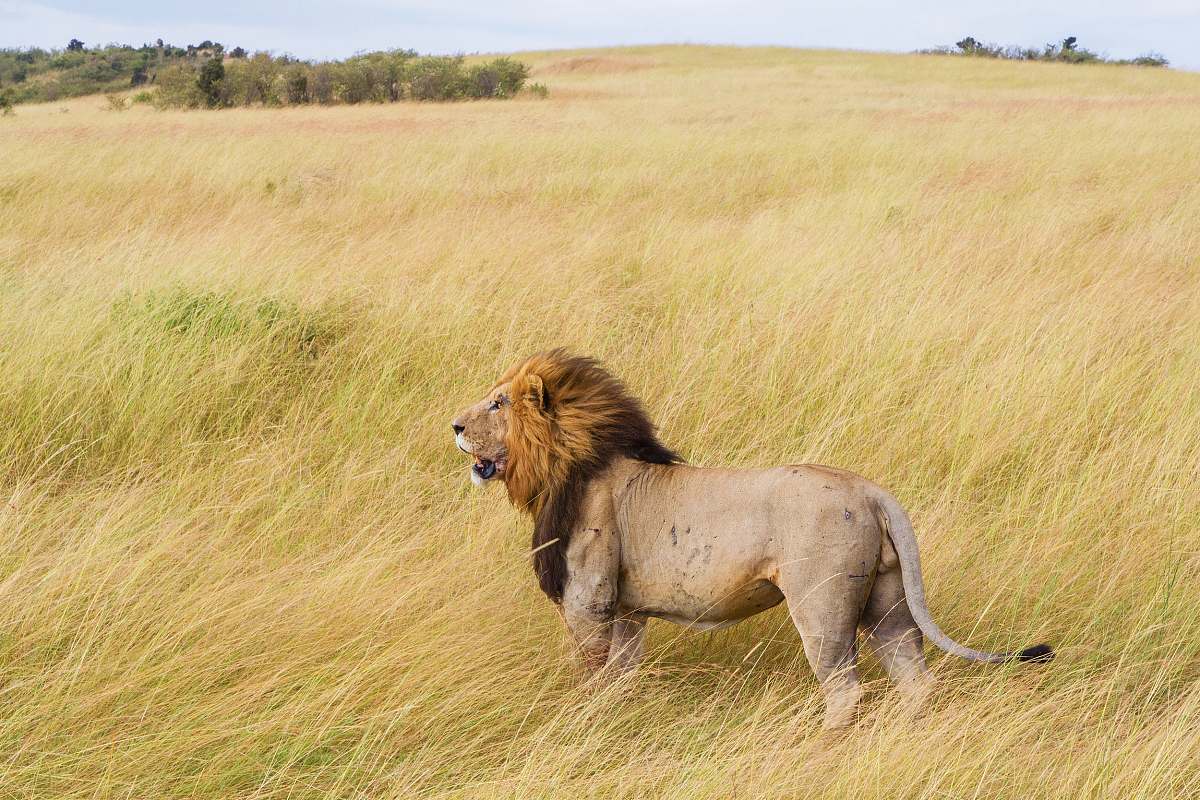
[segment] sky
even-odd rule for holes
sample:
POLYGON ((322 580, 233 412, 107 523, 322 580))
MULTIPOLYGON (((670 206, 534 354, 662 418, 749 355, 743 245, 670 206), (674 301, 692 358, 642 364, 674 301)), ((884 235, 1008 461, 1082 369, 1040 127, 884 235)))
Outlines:
POLYGON ((71 37, 91 44, 114 42, 137 44, 161 39, 179 45, 211 39, 227 45, 292 54, 302 58, 337 58, 363 50, 411 48, 423 53, 492 52, 651 43, 764 44, 903 52, 952 43, 967 35, 989 42, 1036 46, 1074 34, 1081 46, 1115 57, 1130 57, 1153 51, 1165 55, 1177 68, 1200 70, 1200 0, 1147 0, 1120 2, 1105 0, 946 0, 939 2, 888 0, 563 0, 542 3, 531 0, 344 0, 340 2, 249 0, 234 3, 217 0, 0 0, 0 47, 26 46, 63 47, 71 37))

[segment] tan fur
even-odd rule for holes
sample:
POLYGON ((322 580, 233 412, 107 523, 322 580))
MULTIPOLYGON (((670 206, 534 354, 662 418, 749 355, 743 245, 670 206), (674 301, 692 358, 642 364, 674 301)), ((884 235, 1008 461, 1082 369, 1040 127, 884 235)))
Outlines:
POLYGON ((857 637, 861 632, 912 705, 921 706, 932 685, 922 649, 923 634, 945 650, 976 661, 1049 660, 1050 650, 1041 646, 1016 653, 986 654, 959 645, 937 629, 925 606, 915 539, 906 514, 889 492, 852 473, 813 464, 752 470, 707 469, 688 466, 660 443, 640 404, 597 362, 554 351, 529 358, 504 374, 485 400, 462 413, 453 425, 478 459, 502 454, 506 465, 500 474, 515 505, 534 517, 535 570, 544 591, 556 602, 589 670, 610 673, 632 669, 641 657, 646 619, 655 617, 699 629, 721 628, 785 601, 826 697, 826 727, 849 725, 861 692, 857 671, 857 637))

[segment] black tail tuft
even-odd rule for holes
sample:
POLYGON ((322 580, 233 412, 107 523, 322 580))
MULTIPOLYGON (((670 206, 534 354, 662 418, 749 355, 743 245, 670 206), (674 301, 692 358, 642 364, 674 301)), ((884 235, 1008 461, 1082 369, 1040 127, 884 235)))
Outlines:
POLYGON ((1055 655, 1051 647, 1046 644, 1040 644, 1023 649, 1016 655, 1016 660, 1021 662, 1036 663, 1047 663, 1053 660, 1055 655))

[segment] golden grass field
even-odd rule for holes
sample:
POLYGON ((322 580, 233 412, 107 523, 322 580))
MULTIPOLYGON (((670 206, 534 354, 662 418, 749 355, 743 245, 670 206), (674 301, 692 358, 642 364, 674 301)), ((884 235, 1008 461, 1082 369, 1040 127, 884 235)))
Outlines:
POLYGON ((1200 73, 782 49, 666 47, 523 54, 552 92, 548 100, 207 112, 105 111, 103 97, 19 108, 0 128, 0 798, 1181 798, 1200 792, 1200 73), (921 542, 932 611, 948 634, 978 649, 1052 642, 1060 654, 1051 666, 986 667, 928 653, 941 682, 930 715, 907 721, 875 664, 861 722, 841 737, 820 735, 821 697, 782 607, 723 632, 701 634, 652 623, 647 667, 606 690, 580 686, 556 612, 538 591, 528 561, 529 527, 497 489, 473 491, 448 422, 517 357, 557 344, 604 358, 645 400, 668 442, 694 463, 748 465, 814 461, 846 467, 888 486, 910 510, 921 542))

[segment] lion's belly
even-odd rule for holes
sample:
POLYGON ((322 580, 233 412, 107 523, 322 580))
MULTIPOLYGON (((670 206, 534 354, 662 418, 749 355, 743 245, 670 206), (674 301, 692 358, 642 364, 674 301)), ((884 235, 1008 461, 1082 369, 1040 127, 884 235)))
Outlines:
MULTIPOLYGON (((774 606, 783 600, 783 594, 767 578, 776 555, 769 536, 758 535, 770 527, 768 507, 761 503, 736 503, 696 494, 686 485, 665 488, 674 496, 672 514, 661 513, 659 507, 642 509, 626 520, 627 526, 622 542, 618 600, 624 611, 636 610, 647 615, 698 628, 711 628, 740 620, 774 606)), ((737 478, 747 481, 746 494, 756 494, 753 477, 743 473, 737 478)))
POLYGON ((642 587, 621 588, 622 613, 636 612, 698 630, 709 630, 727 626, 779 604, 785 597, 774 584, 764 579, 741 586, 720 597, 692 592, 686 585, 676 585, 664 591, 658 586, 646 592, 642 587))

